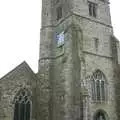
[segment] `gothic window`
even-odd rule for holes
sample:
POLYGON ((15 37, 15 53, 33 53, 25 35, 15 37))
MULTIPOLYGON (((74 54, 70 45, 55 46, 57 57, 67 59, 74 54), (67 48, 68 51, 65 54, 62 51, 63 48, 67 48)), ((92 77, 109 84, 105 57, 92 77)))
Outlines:
POLYGON ((62 17, 62 8, 63 7, 59 6, 56 11, 57 13, 57 20, 61 19, 62 17))
POLYGON ((14 113, 14 120, 30 120, 31 108, 31 103, 30 96, 26 90, 22 90, 19 94, 20 95, 17 95, 14 102, 15 102, 14 113))
POLYGON ((89 15, 93 17, 96 17, 97 15, 97 5, 94 3, 90 2, 88 3, 89 7, 89 15))
POLYGON ((105 117, 104 113, 100 112, 99 111, 96 115, 94 120, 106 120, 105 117))
POLYGON ((107 85, 106 80, 104 75, 101 71, 97 70, 94 74, 93 72, 92 81, 92 87, 91 85, 92 89, 92 99, 95 101, 101 101, 99 102, 105 101, 107 96, 106 97, 107 93, 107 85))

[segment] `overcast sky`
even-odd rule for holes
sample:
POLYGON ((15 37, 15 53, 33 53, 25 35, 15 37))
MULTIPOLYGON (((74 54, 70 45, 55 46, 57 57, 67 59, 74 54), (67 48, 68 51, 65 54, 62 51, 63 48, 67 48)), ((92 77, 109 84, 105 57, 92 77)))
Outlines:
MULTIPOLYGON (((41 0, 0 0, 0 78, 18 65, 23 61, 25 60, 30 66, 33 70, 35 72, 37 72, 38 66, 39 47, 40 33, 40 20, 41 14, 40 16, 41 10, 41 0)), ((111 0, 111 10, 112 22, 114 29, 114 33, 119 40, 120 40, 120 15, 119 13, 120 9, 119 4, 120 6, 120 1, 118 0, 111 0)))

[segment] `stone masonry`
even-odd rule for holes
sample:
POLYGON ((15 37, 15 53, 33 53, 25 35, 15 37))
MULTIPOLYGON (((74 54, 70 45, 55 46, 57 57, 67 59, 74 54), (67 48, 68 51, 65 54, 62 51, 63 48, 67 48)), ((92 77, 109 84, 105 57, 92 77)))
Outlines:
POLYGON ((31 120, 119 120, 120 114, 120 81, 119 83, 120 75, 120 57, 119 55, 120 51, 119 42, 115 37, 113 33, 113 29, 111 23, 109 3, 109 0, 46 0, 42 0, 42 24, 41 31, 40 50, 38 72, 36 75, 27 64, 28 63, 24 62, 18 66, 12 71, 8 73, 8 74, 1 78, 0 85, 0 120, 12 120, 15 115, 15 98, 20 90, 26 90, 31 97, 32 105, 31 114, 30 116, 31 120), (100 86, 98 86, 97 82, 103 83, 102 78, 104 78, 104 84, 100 84, 100 86), (96 81, 95 85, 92 80, 96 78, 97 83, 96 81), (94 76, 97 70, 99 75, 94 76), (58 20, 57 16, 61 16, 58 20), (94 95, 97 98, 93 99, 94 95))

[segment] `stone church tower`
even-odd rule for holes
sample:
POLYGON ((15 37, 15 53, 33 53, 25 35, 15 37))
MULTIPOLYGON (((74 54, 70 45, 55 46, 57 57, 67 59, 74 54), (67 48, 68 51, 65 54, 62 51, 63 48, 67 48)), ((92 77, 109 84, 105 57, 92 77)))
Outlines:
POLYGON ((28 63, 24 62, 18 66, 13 70, 0 79, 0 120, 119 120, 120 116, 120 81, 119 83, 120 74, 119 76, 120 70, 120 56, 118 56, 120 49, 118 41, 113 34, 113 29, 111 23, 110 11, 109 4, 109 0, 42 0, 42 20, 41 37, 40 44, 39 67, 38 72, 36 75, 27 64, 28 63))
POLYGON ((41 36, 40 49, 39 70, 38 75, 43 86, 42 85, 41 95, 43 95, 40 99, 45 105, 40 107, 41 111, 40 113, 41 119, 50 120, 113 120, 117 119, 116 109, 115 92, 115 77, 114 70, 115 72, 115 67, 118 61, 117 54, 117 47, 116 45, 117 41, 113 35, 113 29, 111 23, 109 4, 109 0, 46 0, 42 0, 42 21, 41 36))

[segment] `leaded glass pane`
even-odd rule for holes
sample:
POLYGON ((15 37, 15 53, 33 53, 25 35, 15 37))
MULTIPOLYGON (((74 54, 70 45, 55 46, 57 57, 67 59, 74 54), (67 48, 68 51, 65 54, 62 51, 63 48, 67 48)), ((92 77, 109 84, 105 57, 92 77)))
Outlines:
POLYGON ((95 100, 96 99, 95 94, 96 96, 95 89, 95 81, 93 79, 92 84, 92 99, 95 100))
POLYGON ((105 90, 104 81, 101 81, 101 92, 102 100, 105 100, 105 90))
POLYGON ((25 91, 24 91, 20 92, 21 93, 17 96, 19 97, 16 97, 15 102, 14 117, 14 120, 30 120, 30 113, 31 109, 30 111, 31 107, 31 104, 28 93, 25 91))
POLYGON ((29 101, 26 105, 26 120, 30 120, 30 103, 29 101))
POLYGON ((18 102, 15 103, 14 114, 14 120, 20 120, 18 119, 19 111, 19 106, 18 102))
POLYGON ((24 112, 25 108, 24 110, 25 104, 23 103, 24 102, 20 103, 20 114, 19 112, 20 116, 20 120, 24 120, 24 112))
POLYGON ((96 90, 97 96, 97 100, 100 100, 100 82, 101 81, 97 80, 96 85, 96 90))
POLYGON ((106 100, 107 92, 107 88, 105 88, 105 86, 108 87, 105 85, 107 85, 105 81, 106 81, 105 78, 104 74, 100 71, 98 69, 94 74, 93 72, 92 81, 95 81, 93 82, 92 83, 92 99, 94 100, 101 101, 99 102, 106 100))

